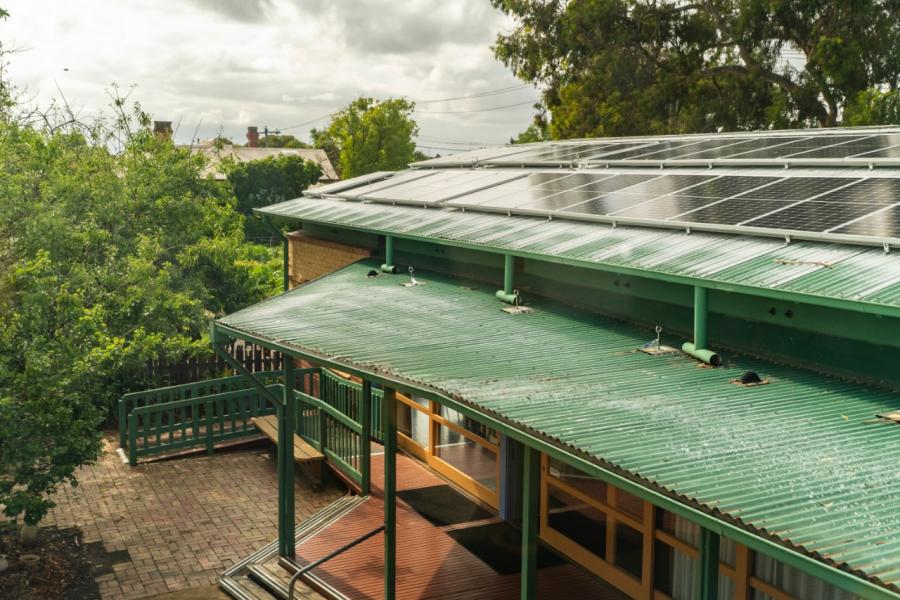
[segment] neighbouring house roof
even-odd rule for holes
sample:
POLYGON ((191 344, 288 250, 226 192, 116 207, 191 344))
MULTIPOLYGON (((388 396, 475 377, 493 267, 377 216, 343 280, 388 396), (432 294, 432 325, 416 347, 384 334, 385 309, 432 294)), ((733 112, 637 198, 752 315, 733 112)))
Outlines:
POLYGON ((226 180, 226 176, 220 169, 220 164, 222 159, 229 157, 239 162, 248 162, 275 156, 297 156, 301 158, 318 164, 322 170, 321 183, 331 183, 340 179, 324 150, 320 149, 249 147, 237 146, 230 144, 225 144, 220 147, 210 143, 200 144, 201 145, 181 146, 189 149, 195 153, 204 153, 209 159, 209 164, 203 174, 206 177, 211 177, 218 180, 226 180))
MULTIPOLYGON (((491 286, 418 270, 415 277, 425 285, 404 288, 405 275, 366 277, 378 264, 367 260, 216 321, 219 327, 353 368, 431 389, 652 489, 769 540, 897 591, 900 587, 900 523, 896 513, 900 474, 893 458, 900 453, 899 425, 875 417, 900 408, 897 393, 731 353, 722 368, 706 369, 684 354, 651 357, 637 349, 654 335, 634 326, 535 297, 532 314, 512 315, 503 312, 491 286), (769 384, 746 388, 731 382, 747 371, 756 371, 769 384)), ((463 215, 472 231, 497 231, 520 221, 485 215, 463 215)), ((421 209, 403 209, 406 226, 415 228, 416 214, 446 222, 449 229, 464 227, 457 217, 421 209)), ((360 209, 345 202, 307 200, 301 206, 317 204, 325 214, 360 209)), ((397 212, 384 209, 383 222, 400 222, 397 212)), ((520 230, 505 237, 511 241, 527 238, 520 230)), ((530 223, 533 229, 550 225, 530 223)))

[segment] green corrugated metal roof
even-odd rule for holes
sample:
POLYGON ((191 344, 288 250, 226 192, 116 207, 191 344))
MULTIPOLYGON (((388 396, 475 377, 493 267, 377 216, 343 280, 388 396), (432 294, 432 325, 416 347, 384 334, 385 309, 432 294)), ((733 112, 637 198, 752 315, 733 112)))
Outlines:
MULTIPOLYGON (((900 582, 900 522, 896 514, 900 472, 894 459, 900 452, 900 428, 894 424, 870 422, 876 413, 900 408, 896 393, 741 356, 728 356, 724 368, 702 368, 685 356, 651 357, 636 350, 652 335, 630 325, 536 299, 533 314, 513 316, 502 312, 491 288, 430 273, 415 273, 426 285, 410 288, 399 285, 406 276, 366 277, 375 262, 357 264, 217 321, 229 328, 359 368, 432 388, 638 481, 759 534, 896 589, 900 582), (747 370, 754 370, 771 384, 745 388, 729 382, 747 370)), ((318 209, 328 214, 335 209, 318 201, 318 209)))
POLYGON ((796 242, 788 245, 779 239, 698 232, 690 234, 659 229, 624 227, 520 216, 465 212, 455 209, 410 207, 313 198, 300 198, 260 209, 263 214, 418 239, 457 244, 597 267, 633 269, 646 276, 683 278, 685 282, 766 295, 774 293, 793 297, 796 301, 826 304, 837 302, 841 307, 900 316, 900 252, 887 253, 878 248, 820 242, 796 242))

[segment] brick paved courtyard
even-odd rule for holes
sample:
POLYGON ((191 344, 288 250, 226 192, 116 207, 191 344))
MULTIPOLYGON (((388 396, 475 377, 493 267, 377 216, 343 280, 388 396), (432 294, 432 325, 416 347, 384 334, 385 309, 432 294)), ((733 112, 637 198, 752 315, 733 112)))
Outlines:
MULTIPOLYGON (((41 525, 64 528, 75 526, 83 529, 83 543, 93 545, 106 555, 112 571, 97 576, 102 598, 145 598, 165 593, 215 584, 216 576, 236 562, 277 537, 277 475, 274 461, 264 446, 133 466, 124 465, 116 452, 117 444, 108 438, 102 458, 96 464, 79 470, 79 487, 61 489, 56 498, 58 505, 41 525)), ((297 521, 315 512, 344 493, 341 489, 315 490, 311 482, 298 477, 296 492, 297 521)))

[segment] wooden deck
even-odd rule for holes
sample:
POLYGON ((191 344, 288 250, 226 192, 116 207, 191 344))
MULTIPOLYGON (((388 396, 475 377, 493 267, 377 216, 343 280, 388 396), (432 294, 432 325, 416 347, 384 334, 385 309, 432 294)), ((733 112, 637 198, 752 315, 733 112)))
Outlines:
MULTIPOLYGON (((519 597, 519 574, 500 574, 456 541, 448 532, 464 527, 482 524, 486 521, 438 527, 432 524, 402 500, 397 501, 397 597, 404 600, 423 599, 464 600, 512 600, 519 597)), ((322 565, 314 571, 317 577, 350 599, 383 599, 383 536, 378 535, 322 565)), ((383 480, 383 456, 372 455, 373 496, 334 523, 296 547, 298 562, 305 564, 317 559, 375 528, 383 523, 383 504, 381 500, 381 487, 383 480)), ((538 573, 538 598, 549 599, 590 598, 594 600, 622 600, 625 596, 580 568, 567 563, 540 569, 538 573)), ((441 485, 447 483, 418 462, 402 454, 397 457, 398 491, 441 485)))

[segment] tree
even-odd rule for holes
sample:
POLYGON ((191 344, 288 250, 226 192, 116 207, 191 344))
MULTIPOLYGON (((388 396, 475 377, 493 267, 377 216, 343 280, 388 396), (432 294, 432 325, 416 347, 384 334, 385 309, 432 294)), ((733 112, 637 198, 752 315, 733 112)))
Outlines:
POLYGON ((209 318, 260 300, 279 291, 280 265, 276 250, 244 243, 244 220, 229 187, 201 178, 206 158, 176 147, 171 140, 153 135, 147 114, 124 112, 124 99, 114 98, 117 119, 85 125, 66 117, 43 129, 4 120, 0 122, 0 288, 0 505, 8 518, 23 517, 27 524, 37 524, 52 506, 52 492, 60 483, 75 483, 77 467, 98 457, 101 446, 100 423, 123 392, 146 386, 144 365, 148 359, 177 359, 210 351, 206 336, 209 318))
POLYGON ((549 134, 545 126, 534 123, 514 138, 510 138, 510 144, 521 144, 545 141, 550 139, 549 134))
POLYGON ((418 133, 418 126, 412 118, 414 104, 403 99, 390 99, 381 101, 370 98, 359 98, 350 103, 348 107, 332 116, 332 120, 325 130, 312 130, 312 139, 315 147, 324 149, 342 177, 349 178, 381 170, 396 170, 404 168, 415 159, 415 145, 414 138, 418 133))
POLYGON ((252 209, 298 197, 311 185, 317 182, 322 175, 322 171, 319 165, 296 156, 284 155, 240 163, 230 158, 223 161, 223 168, 237 201, 237 210, 247 218, 247 235, 251 238, 270 235, 270 231, 254 217, 252 209))
POLYGON ((544 89, 543 100, 552 117, 548 127, 553 138, 836 125, 866 90, 896 89, 900 83, 900 0, 702 0, 696 3, 671 0, 491 0, 493 4, 518 21, 514 31, 497 37, 494 53, 522 79, 537 83, 544 89))
POLYGON ((270 133, 260 138, 258 144, 259 147, 275 148, 294 148, 305 149, 312 147, 308 144, 303 142, 292 135, 288 134, 280 134, 270 133))

